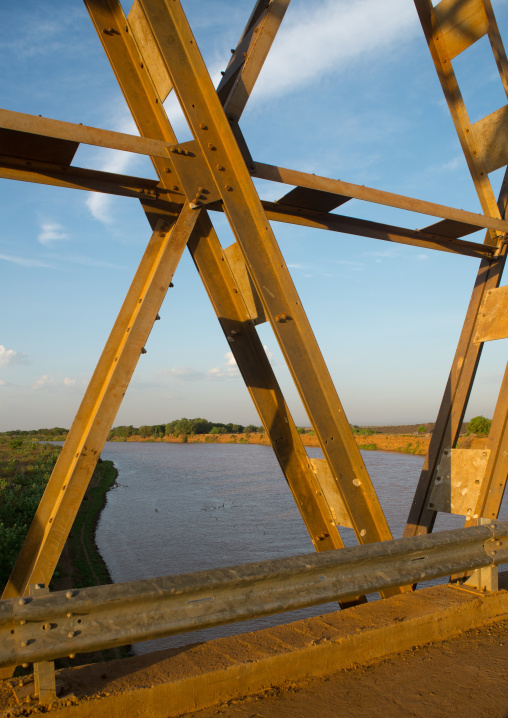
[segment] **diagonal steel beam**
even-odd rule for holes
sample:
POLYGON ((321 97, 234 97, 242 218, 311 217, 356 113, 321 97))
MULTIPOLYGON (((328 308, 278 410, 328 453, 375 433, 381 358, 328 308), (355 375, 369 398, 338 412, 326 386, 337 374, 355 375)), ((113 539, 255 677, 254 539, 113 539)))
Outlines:
POLYGON ((254 87, 289 4, 290 0, 273 0, 268 3, 264 0, 258 0, 245 29, 235 50, 232 50, 232 56, 217 90, 218 95, 230 121, 238 123, 254 87))
POLYGON ((159 3, 155 0, 141 0, 141 5, 163 57, 175 91, 193 134, 201 146, 224 205, 224 209, 241 248, 252 278, 311 421, 349 513, 358 538, 361 543, 390 539, 391 535, 343 410, 282 256, 276 242, 235 139, 211 82, 180 4, 176 1, 159 3))
MULTIPOLYGON (((476 328, 479 312, 487 292, 499 286, 505 264, 508 246, 504 241, 496 257, 481 262, 450 373, 425 461, 409 514, 404 536, 422 535, 432 531, 438 513, 428 508, 428 504, 437 467, 445 450, 453 448, 457 442, 483 347, 482 343, 475 343, 476 328)), ((500 216, 505 216, 508 203, 508 171, 506 171, 498 202, 500 216)))
POLYGON ((4 598, 26 594, 31 583, 49 583, 53 573, 109 431, 148 337, 189 236, 197 219, 197 215, 185 208, 171 228, 174 217, 168 216, 166 222, 162 221, 156 226, 81 404, 3 594, 4 598))

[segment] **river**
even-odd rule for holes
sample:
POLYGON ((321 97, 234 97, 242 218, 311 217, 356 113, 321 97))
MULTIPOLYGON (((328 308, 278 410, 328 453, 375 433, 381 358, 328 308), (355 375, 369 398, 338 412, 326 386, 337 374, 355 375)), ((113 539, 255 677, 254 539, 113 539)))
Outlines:
MULTIPOLYGON (((113 461, 119 471, 118 486, 109 492, 96 532, 97 544, 115 583, 195 571, 236 564, 312 552, 313 546, 270 446, 245 444, 210 444, 107 442, 101 456, 113 461)), ((424 458, 419 456, 372 451, 361 452, 394 537, 401 537, 424 458)), ((135 653, 143 653, 252 630, 338 609, 334 603, 279 615, 165 638, 135 645, 135 653)), ((463 527, 463 517, 439 514, 436 530, 463 527)), ((351 530, 340 528, 346 546, 357 542, 351 530)), ((316 459, 322 457, 320 448, 307 447, 308 454, 316 459)), ((505 500, 503 513, 508 515, 505 500)))

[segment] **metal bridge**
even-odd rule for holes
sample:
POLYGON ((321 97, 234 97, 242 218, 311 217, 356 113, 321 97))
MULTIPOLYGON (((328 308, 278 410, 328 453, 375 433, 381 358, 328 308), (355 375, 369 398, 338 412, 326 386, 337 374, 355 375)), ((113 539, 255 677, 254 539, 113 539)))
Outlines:
POLYGON ((255 161, 240 130, 240 119, 290 0, 258 0, 217 89, 213 86, 179 0, 136 0, 126 17, 119 0, 85 0, 86 7, 141 135, 135 136, 0 109, 0 177, 137 198, 152 228, 151 237, 100 358, 0 602, 1 663, 4 678, 18 665, 34 662, 38 680, 44 682, 43 666, 57 657, 292 608, 337 599, 343 608, 363 602, 375 590, 385 597, 412 592, 416 582, 457 573, 480 588, 496 589, 491 567, 508 560, 508 524, 496 521, 508 474, 508 369, 502 382, 486 450, 455 449, 484 343, 508 337, 508 288, 500 285, 507 252, 507 176, 496 199, 488 175, 508 163, 508 104, 471 124, 454 71, 453 60, 482 37, 488 36, 504 90, 508 95, 508 62, 490 0, 414 0, 442 88, 482 209, 481 214, 255 161), (318 554, 154 581, 48 594, 47 589, 103 446, 181 257, 187 246, 318 554), (394 541, 327 368, 270 225, 272 220, 415 246, 480 259, 480 266, 425 462, 402 540, 394 541), (269 321, 325 457, 310 462, 256 329, 269 321), (146 155, 151 159, 159 179, 142 179, 76 167, 71 163, 80 143, 146 155), (334 212, 352 198, 435 217, 435 223, 416 230, 347 216, 334 212), (194 139, 179 144, 162 104, 172 91, 176 95, 194 139), (262 178, 295 187, 274 202, 260 201, 252 178, 262 178), (439 511, 464 515, 465 529, 430 536, 439 511), (223 211, 237 241, 223 249, 209 215, 223 211), (345 550, 339 527, 353 528, 360 546, 345 550), (483 244, 466 239, 480 228, 486 230, 483 244))

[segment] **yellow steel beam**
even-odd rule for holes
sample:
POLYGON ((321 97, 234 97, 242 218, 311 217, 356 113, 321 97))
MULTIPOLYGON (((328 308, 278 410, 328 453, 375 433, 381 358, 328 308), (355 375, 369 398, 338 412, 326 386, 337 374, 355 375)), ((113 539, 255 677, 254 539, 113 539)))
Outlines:
POLYGON ((0 127, 27 133, 49 137, 69 140, 85 144, 167 159, 171 144, 162 141, 140 137, 123 133, 46 118, 23 113, 0 109, 0 127))
MULTIPOLYGON (((497 256, 482 261, 475 283, 461 334, 429 447, 410 511, 404 535, 409 536, 420 535, 431 532, 436 518, 436 512, 428 508, 428 504, 437 467, 445 450, 453 448, 457 442, 480 358, 483 344, 475 342, 479 312, 488 291, 497 288, 500 284, 507 253, 507 244, 503 243, 497 256)), ((502 185, 498 202, 501 216, 505 216, 508 199, 508 171, 502 185)))
MULTIPOLYGON (((195 210, 199 215, 194 234, 189 241, 189 247, 226 336, 236 339, 230 345, 282 468, 293 493, 299 496, 299 505, 305 513, 304 519, 312 539, 319 550, 337 548, 343 545, 328 508, 316 486, 315 478, 306 459, 306 453, 257 333, 251 324, 245 303, 225 260, 220 244, 206 212, 195 210), (241 331, 240 335, 231 336, 232 331, 241 331)), ((151 131, 156 138, 172 137, 172 130, 161 104, 150 102, 151 94, 145 89, 143 72, 150 73, 149 64, 144 57, 137 58, 130 45, 136 41, 132 29, 123 35, 105 35, 100 31, 103 26, 111 27, 114 21, 119 32, 126 25, 119 4, 114 0, 88 3, 88 8, 141 133, 151 131)), ((161 179, 165 180, 165 167, 154 159, 154 165, 161 179)))
POLYGON ((154 0, 141 0, 141 4, 163 57, 174 88, 193 134, 200 144, 223 201, 226 214, 242 250, 248 268, 306 409, 315 429, 325 456, 338 483, 360 543, 390 539, 391 535, 343 410, 282 256, 276 242, 231 129, 209 77, 179 2, 158 2, 154 0))
POLYGON ((167 222, 161 220, 152 235, 71 428, 3 594, 3 598, 26 594, 31 583, 49 583, 94 468, 168 288, 181 255, 197 219, 197 214, 184 207, 173 226, 174 216, 168 215, 167 222))
POLYGON ((462 240, 451 237, 445 237, 422 230, 413 230, 352 217, 330 213, 316 212, 306 209, 300 209, 296 207, 286 207, 281 204, 262 201, 262 205, 269 220, 283 222, 354 235, 374 238, 386 241, 454 253, 477 258, 489 257, 493 255, 495 248, 481 244, 462 240))
MULTIPOLYGON (((55 186, 80 190, 97 192, 140 199, 155 200, 160 197, 167 199, 169 192, 156 180, 147 179, 70 166, 63 166, 47 162, 27 161, 23 159, 0 156, 0 178, 55 186)), ((171 193, 174 198, 178 198, 179 192, 172 189, 171 193)), ((180 203, 185 198, 181 196, 180 203)))
POLYGON ((289 4, 290 0, 273 0, 269 3, 264 0, 258 0, 245 29, 236 48, 232 53, 232 58, 217 89, 218 95, 230 121, 238 122, 250 96, 283 18, 289 4))
MULTIPOLYGON (((492 10, 488 1, 485 5, 483 0, 470 0, 466 3, 462 0, 444 0, 435 8, 430 0, 414 0, 416 7, 448 106, 466 160, 483 210, 485 214, 494 217, 500 217, 495 197, 470 119, 467 112, 452 64, 452 59, 460 48, 456 48, 457 27, 461 27, 465 15, 467 15, 467 25, 473 28, 472 33, 475 41, 484 34, 489 24, 485 8, 488 3, 490 16, 493 20, 493 30, 494 52, 506 89, 506 58, 500 37, 492 10)), ((486 243, 495 245, 500 242, 491 231, 486 238, 486 243)))
POLYGON ((355 199, 366 201, 465 223, 481 228, 487 228, 503 234, 508 232, 508 222, 500 218, 498 210, 494 213, 487 212, 486 216, 438 204, 368 187, 358 185, 276 166, 255 162, 251 173, 254 177, 281 183, 320 190, 331 193, 348 196, 355 199))

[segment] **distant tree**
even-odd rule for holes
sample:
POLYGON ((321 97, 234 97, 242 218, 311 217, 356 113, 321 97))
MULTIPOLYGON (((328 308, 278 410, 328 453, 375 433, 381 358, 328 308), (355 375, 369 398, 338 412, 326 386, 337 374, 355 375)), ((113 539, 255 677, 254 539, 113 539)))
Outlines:
POLYGON ((420 425, 419 427, 418 425, 418 433, 420 434, 424 434, 426 431, 426 427, 424 425, 420 425))
POLYGON ((217 425, 213 426, 209 433, 214 435, 219 434, 223 434, 230 433, 226 427, 227 426, 220 426, 217 425))
POLYGON ((245 433, 253 433, 257 432, 257 427, 254 425, 249 425, 245 427, 244 428, 245 433))
POLYGON ((492 420, 486 418, 482 416, 477 416, 470 420, 466 428, 467 434, 473 434, 487 436, 489 433, 491 426, 492 420))

